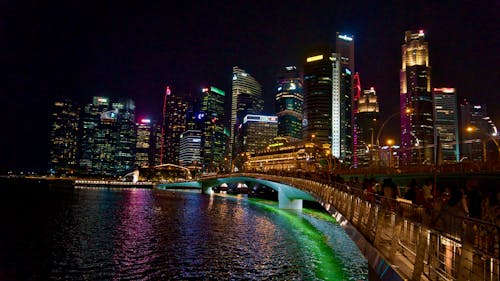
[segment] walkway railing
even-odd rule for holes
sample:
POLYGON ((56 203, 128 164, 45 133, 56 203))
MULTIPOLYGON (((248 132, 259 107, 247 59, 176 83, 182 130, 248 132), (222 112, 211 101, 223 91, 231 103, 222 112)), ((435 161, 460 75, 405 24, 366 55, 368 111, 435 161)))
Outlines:
POLYGON ((239 174, 239 176, 257 177, 290 185, 308 192, 312 195, 331 213, 338 212, 346 219, 369 241, 400 276, 412 280, 500 280, 500 251, 499 247, 500 237, 500 226, 466 217, 456 216, 443 210, 437 210, 394 200, 374 195, 369 197, 364 195, 361 189, 337 183, 322 183, 312 180, 278 176, 266 174, 239 174))

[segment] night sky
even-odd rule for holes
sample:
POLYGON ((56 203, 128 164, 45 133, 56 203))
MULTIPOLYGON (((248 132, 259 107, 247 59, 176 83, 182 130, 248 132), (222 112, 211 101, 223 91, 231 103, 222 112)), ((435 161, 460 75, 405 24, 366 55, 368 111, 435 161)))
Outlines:
MULTIPOLYGON (((156 4, 112 2, 70 1, 59 2, 45 1, 0 0, 0 113, 3 120, 0 149, 0 173, 9 170, 43 170, 47 167, 50 106, 57 97, 69 97, 80 103, 90 102, 93 95, 105 95, 113 98, 128 97, 136 101, 138 117, 159 115, 165 86, 169 84, 175 94, 198 93, 202 86, 215 85, 230 94, 232 66, 239 66, 254 76, 263 86, 266 114, 274 114, 274 90, 276 74, 282 67, 293 64, 301 67, 306 48, 317 43, 333 43, 337 31, 353 35, 355 39, 356 70, 360 73, 362 88, 376 87, 383 118, 397 111, 399 106, 399 72, 401 65, 401 48, 405 29, 424 29, 430 48, 430 62, 432 69, 432 87, 456 87, 460 99, 467 98, 473 103, 487 103, 489 115, 500 126, 500 110, 498 106, 499 56, 500 23, 498 19, 500 1, 416 1, 311 1, 162 1, 156 4), (442 4, 431 2, 450 2, 442 4)), ((396 137, 400 133, 397 119, 383 134, 396 137)))

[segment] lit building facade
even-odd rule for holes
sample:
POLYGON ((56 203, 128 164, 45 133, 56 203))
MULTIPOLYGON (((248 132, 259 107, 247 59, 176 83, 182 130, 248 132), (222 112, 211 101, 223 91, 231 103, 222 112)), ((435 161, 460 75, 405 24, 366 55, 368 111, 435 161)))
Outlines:
POLYGON ((242 129, 243 141, 243 149, 245 153, 249 153, 264 149, 270 144, 277 135, 278 125, 278 116, 254 115, 250 114, 244 117, 242 129))
POLYGON ((133 169, 135 160, 136 136, 136 129, 134 120, 135 116, 135 103, 131 100, 124 100, 120 102, 110 103, 109 98, 95 96, 91 104, 85 106, 81 116, 80 130, 81 134, 80 139, 80 158, 79 163, 83 171, 82 172, 86 174, 110 176, 116 176, 121 175, 133 169))
POLYGON ((438 164, 445 163, 456 162, 460 161, 458 128, 457 99, 455 88, 433 88, 434 112, 434 117, 435 141, 437 150, 435 154, 437 158, 436 160, 438 164))
POLYGON ((363 90, 356 102, 357 102, 355 117, 357 148, 356 148, 359 167, 365 167, 376 161, 376 138, 380 127, 379 122, 379 107, 377 95, 374 87, 369 88, 371 89, 363 90))
POLYGON ((77 155, 78 151, 78 127, 80 110, 77 105, 70 100, 63 100, 54 102, 51 115, 51 122, 49 162, 50 172, 54 174, 73 174, 78 167, 78 159, 77 155))
POLYGON ((137 129, 135 163, 135 167, 148 167, 154 165, 154 125, 151 119, 142 118, 136 125, 137 129))
POLYGON ((260 83, 253 77, 244 70, 236 66, 233 67, 231 111, 230 128, 230 132, 229 155, 231 159, 233 155, 240 153, 242 149, 241 144, 241 137, 239 134, 244 117, 248 114, 259 114, 263 111, 264 103, 262 96, 262 89, 260 83))
MULTIPOLYGON (((336 141, 332 143, 332 147, 340 147, 340 153, 337 157, 338 153, 332 154, 343 162, 349 165, 354 165, 354 121, 354 110, 353 110, 355 91, 354 82, 355 59, 354 54, 354 37, 337 33, 336 40, 336 53, 333 54, 333 84, 333 99, 332 110, 337 111, 340 113, 340 128, 335 128, 335 132, 331 139, 336 141), (338 106, 338 110, 333 108, 338 106), (334 135, 338 133, 338 138, 334 135)), ((333 119, 333 111, 332 112, 333 119)))
MULTIPOLYGON (((303 85, 304 96, 303 113, 303 131, 302 138, 304 141, 314 139, 318 144, 330 146, 332 142, 341 141, 338 139, 332 139, 332 124, 338 131, 334 131, 333 134, 338 133, 337 138, 340 133, 340 107, 336 107, 332 112, 332 55, 333 51, 331 46, 320 46, 307 52, 304 64, 303 85)), ((333 105, 338 104, 338 101, 334 100, 333 105)), ((338 154, 340 157, 340 145, 338 148, 338 154)))
POLYGON ((214 172, 218 171, 224 160, 226 145, 228 138, 225 130, 224 123, 225 117, 224 112, 225 92, 218 88, 212 86, 202 89, 203 94, 200 111, 200 113, 197 117, 203 122, 202 135, 202 166, 204 171, 209 172, 214 172))
POLYGON ((163 148, 161 149, 162 159, 161 164, 179 164, 179 156, 180 136, 186 129, 186 114, 188 106, 186 102, 179 96, 173 95, 168 87, 167 92, 165 96, 163 118, 163 148))
POLYGON ((431 164, 434 160, 434 136, 433 103, 431 89, 431 69, 429 63, 429 57, 428 44, 425 40, 425 35, 422 29, 418 32, 410 31, 405 31, 405 40, 402 46, 402 67, 400 73, 400 102, 401 122, 401 148, 402 164, 431 164))
POLYGON ((278 127, 277 132, 278 136, 288 137, 293 141, 297 141, 302 139, 302 117, 303 95, 303 87, 300 75, 295 66, 287 66, 283 72, 278 76, 277 91, 275 102, 278 121, 278 127))
POLYGON ((192 169, 196 169, 200 168, 202 163, 201 159, 202 143, 202 131, 198 130, 189 130, 181 134, 180 141, 180 153, 179 157, 180 165, 192 169))

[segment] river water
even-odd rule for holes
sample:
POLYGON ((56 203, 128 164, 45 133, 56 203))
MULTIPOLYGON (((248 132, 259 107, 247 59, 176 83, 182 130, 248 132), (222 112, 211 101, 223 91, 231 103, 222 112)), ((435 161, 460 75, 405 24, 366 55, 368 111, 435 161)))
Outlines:
POLYGON ((131 189, 29 188, 0 186, 0 280, 367 280, 367 262, 354 244, 331 217, 320 211, 305 209, 301 212, 280 210, 275 202, 241 197, 214 195, 203 195, 196 191, 166 191, 146 189, 131 189))

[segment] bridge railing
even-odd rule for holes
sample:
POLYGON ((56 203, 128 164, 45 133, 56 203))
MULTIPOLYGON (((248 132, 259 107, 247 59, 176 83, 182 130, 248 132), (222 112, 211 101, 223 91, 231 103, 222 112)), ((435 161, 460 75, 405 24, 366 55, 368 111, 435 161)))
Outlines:
POLYGON ((244 176, 257 177, 287 184, 308 192, 312 195, 331 213, 338 212, 346 219, 369 241, 400 275, 413 280, 499 280, 500 276, 499 248, 500 236, 500 226, 467 217, 458 216, 443 209, 435 209, 408 203, 375 195, 367 196, 361 189, 334 182, 328 183, 289 177, 275 176, 267 174, 238 174, 244 176))

